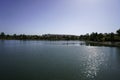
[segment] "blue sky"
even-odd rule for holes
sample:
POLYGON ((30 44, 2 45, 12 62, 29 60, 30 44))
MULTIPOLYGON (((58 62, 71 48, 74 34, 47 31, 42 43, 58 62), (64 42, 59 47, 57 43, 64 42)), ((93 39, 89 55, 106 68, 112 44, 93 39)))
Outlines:
POLYGON ((4 32, 10 34, 15 34, 13 33, 20 34, 38 34, 36 35, 45 34, 49 34, 47 33, 54 34, 73 34, 77 35, 89 33, 94 32, 100 32, 104 33, 109 32, 114 32, 118 29, 120 28, 120 0, 0 0, 0 32, 4 32))

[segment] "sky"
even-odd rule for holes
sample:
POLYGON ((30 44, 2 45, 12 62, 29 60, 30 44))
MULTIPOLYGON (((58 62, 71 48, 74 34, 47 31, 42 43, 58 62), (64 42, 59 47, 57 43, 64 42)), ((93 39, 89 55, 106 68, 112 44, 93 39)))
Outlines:
POLYGON ((0 32, 4 32, 8 34, 25 34, 32 35, 51 34, 69 34, 78 35, 95 32, 101 33, 105 33, 114 32, 120 28, 120 0, 0 0, 0 32))

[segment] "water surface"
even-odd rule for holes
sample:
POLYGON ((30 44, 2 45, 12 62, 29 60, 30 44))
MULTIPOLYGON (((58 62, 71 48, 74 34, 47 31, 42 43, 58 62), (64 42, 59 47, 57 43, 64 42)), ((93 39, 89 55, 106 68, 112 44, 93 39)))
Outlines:
POLYGON ((112 47, 96 46, 92 46, 80 45, 84 43, 85 42, 75 41, 29 41, 11 40, 0 40, 0 80, 120 80, 120 48, 118 47, 112 47))

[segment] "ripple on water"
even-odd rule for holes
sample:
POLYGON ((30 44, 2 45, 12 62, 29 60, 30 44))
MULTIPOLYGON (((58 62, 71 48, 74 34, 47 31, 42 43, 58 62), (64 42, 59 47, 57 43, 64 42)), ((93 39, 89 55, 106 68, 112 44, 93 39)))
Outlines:
POLYGON ((87 78, 85 79, 95 80, 95 78, 97 75, 100 69, 100 66, 104 63, 105 59, 104 58, 104 54, 101 49, 93 47, 90 47, 86 48, 87 53, 85 54, 87 54, 84 59, 85 60, 83 65, 84 67, 83 73, 85 78, 87 78))

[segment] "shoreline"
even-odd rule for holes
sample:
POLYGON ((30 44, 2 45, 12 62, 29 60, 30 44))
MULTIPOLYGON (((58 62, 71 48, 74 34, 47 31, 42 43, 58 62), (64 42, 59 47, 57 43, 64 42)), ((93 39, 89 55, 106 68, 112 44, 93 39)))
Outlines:
POLYGON ((81 45, 85 45, 92 46, 107 46, 116 47, 120 47, 120 42, 112 42, 108 41, 102 42, 93 41, 89 41, 77 40, 47 40, 41 39, 43 40, 39 39, 40 40, 36 39, 28 39, 24 40, 20 39, 0 39, 0 40, 4 40, 2 41, 7 40, 14 40, 27 41, 32 41, 30 40, 35 41, 82 41, 84 42, 79 44, 81 45))
POLYGON ((97 47, 97 45, 102 46, 113 46, 120 47, 120 42, 113 42, 107 41, 109 42, 105 41, 107 42, 102 42, 90 41, 85 41, 86 44, 92 45, 96 45, 97 47))

